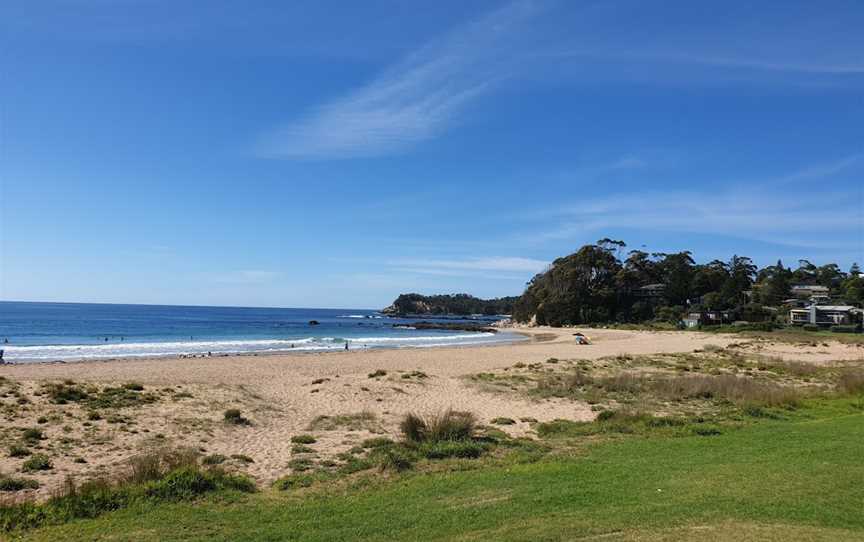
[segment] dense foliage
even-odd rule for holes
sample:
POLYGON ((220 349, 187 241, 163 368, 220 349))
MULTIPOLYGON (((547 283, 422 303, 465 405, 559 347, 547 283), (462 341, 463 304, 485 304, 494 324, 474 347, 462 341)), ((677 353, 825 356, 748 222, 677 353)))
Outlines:
POLYGON ((525 323, 536 318, 538 324, 559 325, 662 320, 676 323, 686 311, 727 311, 737 319, 760 321, 772 319, 774 313, 765 308, 778 307, 793 295, 793 285, 825 286, 832 298, 859 305, 864 301, 864 280, 856 263, 846 274, 834 263, 819 267, 803 259, 795 270, 785 267, 782 262, 759 270, 750 258, 735 255, 727 261, 714 260, 706 264, 697 264, 689 251, 674 253, 648 253, 637 250, 625 252, 626 243, 605 238, 596 244, 584 246, 575 253, 555 260, 548 270, 535 276, 528 284, 524 294, 515 302, 512 314, 515 320, 525 323))
POLYGON ((402 314, 464 315, 479 314, 488 315, 511 314, 516 297, 505 297, 487 300, 482 299, 466 294, 455 294, 426 296, 414 293, 402 294, 388 307, 383 312, 390 314, 402 314))

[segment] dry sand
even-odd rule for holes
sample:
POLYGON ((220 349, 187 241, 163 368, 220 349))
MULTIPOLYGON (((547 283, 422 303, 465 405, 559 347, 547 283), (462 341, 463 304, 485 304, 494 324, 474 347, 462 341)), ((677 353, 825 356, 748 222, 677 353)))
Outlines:
MULTIPOLYGON (((533 400, 518 394, 487 393, 464 377, 471 374, 499 371, 518 363, 537 363, 552 357, 563 359, 596 359, 605 356, 689 352, 711 344, 725 347, 736 342, 742 350, 813 363, 864 359, 864 347, 833 342, 814 346, 795 346, 715 334, 604 330, 586 330, 593 344, 580 347, 573 340, 574 329, 533 328, 519 331, 531 339, 517 344, 462 348, 423 348, 329 353, 101 361, 0 366, 0 375, 19 383, 23 394, 32 394, 43 382, 70 379, 80 383, 115 384, 138 381, 148 390, 171 388, 193 396, 173 401, 167 393, 157 404, 123 410, 135 423, 113 425, 103 420, 86 425, 86 412, 77 405, 50 405, 43 397, 36 397, 22 416, 1 420, 6 427, 0 434, 4 449, 18 434, 14 428, 35 426, 37 416, 50 414, 51 420, 42 426, 56 468, 34 475, 43 484, 42 497, 68 474, 87 477, 118 468, 126 458, 152 445, 195 446, 208 453, 243 454, 255 460, 242 468, 265 484, 290 471, 286 464, 292 457, 290 437, 312 432, 319 441, 313 446, 321 458, 343 451, 376 434, 396 436, 399 419, 407 412, 434 413, 450 408, 474 412, 484 424, 499 416, 514 418, 590 420, 595 416, 587 404, 563 399, 533 400), (375 414, 376 420, 356 428, 309 429, 317 417, 355 414, 363 412, 375 414), (248 427, 226 426, 221 420, 226 408, 238 408, 254 422, 248 427), (380 369, 387 375, 371 379, 369 374, 380 369), (74 463, 75 457, 85 458, 87 463, 74 463), (416 370, 427 376, 407 376, 416 370)), ((20 470, 21 459, 6 458, 5 449, 0 460, 0 473, 20 470)), ((528 422, 502 427, 513 435, 531 434, 528 422)))

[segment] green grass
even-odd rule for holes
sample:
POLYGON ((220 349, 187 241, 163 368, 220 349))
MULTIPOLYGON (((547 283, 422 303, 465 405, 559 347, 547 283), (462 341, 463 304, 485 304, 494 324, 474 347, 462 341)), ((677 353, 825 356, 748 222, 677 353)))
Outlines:
POLYGON ((420 540, 563 540, 604 536, 603 540, 864 540, 864 483, 864 410, 861 400, 811 401, 784 420, 762 419, 716 436, 635 436, 605 440, 578 448, 576 454, 556 454, 532 463, 491 463, 480 468, 434 472, 412 472, 389 479, 360 475, 351 482, 333 486, 323 483, 298 492, 269 492, 228 498, 212 497, 193 503, 141 504, 97 518, 26 533, 27 540, 420 540))

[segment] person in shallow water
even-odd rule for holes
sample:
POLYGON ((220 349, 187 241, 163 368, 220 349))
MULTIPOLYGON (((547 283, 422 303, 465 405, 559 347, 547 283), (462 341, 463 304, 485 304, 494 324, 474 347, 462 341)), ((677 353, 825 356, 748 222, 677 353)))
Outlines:
POLYGON ((345 350, 348 351, 349 349, 349 345, 347 341, 345 343, 345 350))

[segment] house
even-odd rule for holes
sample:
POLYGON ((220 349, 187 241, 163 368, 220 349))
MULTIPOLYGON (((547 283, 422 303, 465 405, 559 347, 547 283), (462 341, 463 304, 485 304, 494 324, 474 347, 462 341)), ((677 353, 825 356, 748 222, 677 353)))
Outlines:
POLYGON ((813 304, 806 308, 790 310, 789 319, 790 323, 794 325, 802 325, 807 324, 825 326, 842 325, 855 323, 857 316, 860 310, 855 307, 846 305, 819 305, 813 304))
POLYGON ((808 298, 815 295, 822 296, 827 296, 830 292, 829 288, 821 285, 793 285, 791 288, 791 293, 797 297, 808 298))
POLYGON ((690 312, 682 321, 686 328, 694 328, 709 325, 718 325, 726 323, 731 323, 734 319, 734 314, 730 311, 703 311, 699 312, 690 312))

